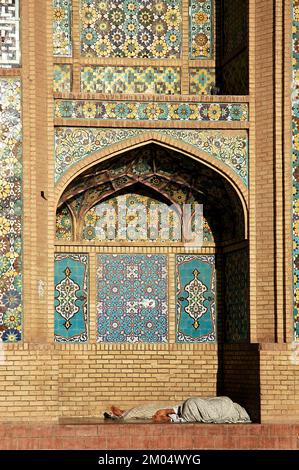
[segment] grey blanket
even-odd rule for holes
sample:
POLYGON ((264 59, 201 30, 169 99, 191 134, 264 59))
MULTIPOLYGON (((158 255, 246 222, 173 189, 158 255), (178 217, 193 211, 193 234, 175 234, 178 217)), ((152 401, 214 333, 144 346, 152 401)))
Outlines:
POLYGON ((180 416, 182 417, 184 422, 221 423, 247 423, 251 421, 245 409, 227 397, 220 397, 206 398, 192 397, 178 405, 167 403, 148 403, 133 408, 125 412, 121 419, 125 420, 144 419, 151 419, 156 412, 161 409, 172 408, 178 407, 180 416))
POLYGON ((181 416, 185 422, 219 423, 249 423, 250 419, 245 409, 238 404, 233 402, 230 398, 226 397, 200 398, 198 397, 193 397, 186 400, 181 407, 181 416))

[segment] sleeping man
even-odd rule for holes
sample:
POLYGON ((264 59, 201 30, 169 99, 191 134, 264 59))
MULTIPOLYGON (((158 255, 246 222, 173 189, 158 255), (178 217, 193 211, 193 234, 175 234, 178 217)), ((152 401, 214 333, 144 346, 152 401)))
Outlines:
POLYGON ((151 419, 157 423, 167 422, 184 423, 198 422, 205 423, 251 423, 250 419, 245 409, 227 397, 214 397, 208 398, 192 397, 179 404, 172 406, 168 404, 154 403, 141 405, 126 411, 114 406, 111 407, 111 413, 104 413, 105 418, 119 419, 127 421, 137 419, 151 419))

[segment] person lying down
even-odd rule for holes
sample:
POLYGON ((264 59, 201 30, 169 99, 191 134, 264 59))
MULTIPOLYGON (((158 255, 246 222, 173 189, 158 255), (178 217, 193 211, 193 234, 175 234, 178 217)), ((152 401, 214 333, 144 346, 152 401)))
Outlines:
POLYGON ((155 422, 160 423, 164 422, 185 423, 197 422, 206 423, 217 423, 221 424, 228 423, 251 423, 250 418, 245 409, 227 397, 214 397, 208 398, 192 397, 179 404, 170 407, 169 404, 153 403, 141 405, 125 411, 115 406, 111 406, 110 413, 104 413, 104 417, 108 419, 118 419, 126 421, 137 419, 151 419, 155 422))

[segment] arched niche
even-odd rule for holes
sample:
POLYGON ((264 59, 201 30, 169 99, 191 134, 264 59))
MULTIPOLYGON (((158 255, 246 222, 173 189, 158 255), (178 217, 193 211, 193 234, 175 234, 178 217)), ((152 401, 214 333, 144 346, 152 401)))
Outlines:
MULTIPOLYGON (((126 246, 137 240, 122 239, 117 236, 97 239, 94 235, 86 235, 88 231, 96 227, 91 222, 101 211, 102 205, 113 207, 118 200, 146 202, 145 206, 161 203, 164 208, 174 207, 179 215, 183 204, 202 204, 204 226, 207 232, 201 247, 195 247, 194 258, 202 256, 207 258, 207 253, 215 259, 215 281, 212 287, 215 298, 214 309, 217 314, 217 334, 210 335, 208 341, 248 342, 248 278, 247 215, 246 206, 243 199, 228 178, 205 164, 194 160, 176 150, 154 143, 150 143, 98 162, 85 169, 69 182, 60 197, 57 209, 57 215, 68 209, 69 219, 73 221, 73 239, 68 243, 83 243, 86 248, 89 243, 126 246)), ((152 240, 146 235, 136 241, 144 246, 179 245, 182 252, 185 250, 184 239, 171 237, 163 240, 159 237, 152 240)), ((183 335, 182 343, 188 341, 189 335, 183 335)), ((193 282, 197 280, 193 267, 193 282)), ((189 222, 192 226, 192 213, 189 222)), ((193 324, 197 329, 197 320, 193 324)))

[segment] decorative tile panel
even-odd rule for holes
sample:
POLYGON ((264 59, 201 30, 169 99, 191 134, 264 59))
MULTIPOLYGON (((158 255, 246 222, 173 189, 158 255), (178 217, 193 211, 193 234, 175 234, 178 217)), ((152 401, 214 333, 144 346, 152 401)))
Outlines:
POLYGON ((190 95, 207 95, 211 94, 211 87, 215 86, 216 78, 216 74, 215 69, 211 68, 189 68, 190 74, 190 95))
POLYGON ((122 120, 133 121, 186 121, 190 122, 194 121, 217 122, 244 122, 249 120, 248 103, 194 103, 180 102, 182 103, 156 102, 108 101, 88 100, 58 100, 55 101, 55 118, 76 119, 122 120))
POLYGON ((181 88, 180 67, 116 67, 112 66, 108 67, 100 66, 86 66, 81 69, 81 91, 85 93, 103 93, 107 94, 120 93, 129 93, 134 94, 139 93, 146 94, 180 94, 181 88))
POLYGON ((292 97, 293 141, 293 264, 294 286, 294 335, 295 341, 299 342, 299 0, 293 0, 293 82, 292 97))
POLYGON ((53 53, 55 57, 72 57, 72 0, 53 0, 53 49, 54 47, 53 53))
MULTIPOLYGON (((119 143, 132 138, 144 135, 153 131, 143 129, 75 128, 59 127, 55 129, 55 180, 56 182, 75 164, 94 153, 107 148, 112 145, 119 143)), ((197 150, 203 151, 206 155, 210 155, 212 159, 216 158, 225 164, 235 172, 243 181, 247 186, 248 182, 248 139, 246 133, 239 133, 239 131, 230 131, 228 135, 222 131, 188 130, 155 129, 155 133, 170 137, 180 143, 185 143, 191 145, 197 150)))
POLYGON ((190 59, 212 59, 214 55, 214 30, 213 25, 214 17, 213 19, 214 11, 214 0, 190 0, 190 5, 189 9, 190 15, 190 23, 189 27, 190 31, 190 59))
POLYGON ((73 229, 72 218, 69 210, 65 204, 64 206, 59 209, 58 210, 56 214, 56 239, 61 240, 67 240, 69 241, 73 239, 73 229))
POLYGON ((94 206, 85 214, 83 230, 83 240, 126 241, 137 241, 158 242, 181 241, 180 224, 180 220, 173 209, 171 210, 168 205, 150 197, 137 194, 131 193, 110 198, 110 199, 94 206), (119 223, 124 215, 123 225, 119 223))
POLYGON ((167 276, 167 257, 163 255, 97 255, 97 342, 124 343, 162 343, 167 342, 168 335, 167 300, 167 291, 168 287, 167 276))
POLYGON ((176 255, 176 280, 177 284, 176 291, 177 316, 176 321, 176 337, 178 343, 214 343, 216 340, 216 286, 215 259, 215 255, 176 255))
POLYGON ((15 66, 20 64, 20 53, 19 10, 19 0, 0 0, 0 65, 5 66, 13 65, 15 66))
POLYGON ((88 341, 88 255, 82 254, 55 254, 55 342, 72 342, 81 343, 88 341))
POLYGON ((21 340, 22 326, 22 134, 21 111, 21 82, 19 78, 0 78, 0 85, 0 212, 0 341, 14 343, 21 340))
POLYGON ((105 0, 101 1, 93 0, 81 0, 80 14, 81 18, 81 52, 83 56, 104 58, 105 57, 148 58, 160 59, 167 58, 179 58, 181 50, 181 27, 182 23, 181 8, 181 0, 134 0, 105 0))
POLYGON ((71 92, 72 80, 72 66, 67 64, 55 64, 54 66, 53 81, 53 89, 54 93, 67 93, 71 92))
POLYGON ((227 341, 231 343, 244 342, 248 340, 248 311, 247 307, 248 303, 248 249, 243 249, 228 253, 225 256, 225 266, 224 270, 225 284, 225 337, 227 341))

